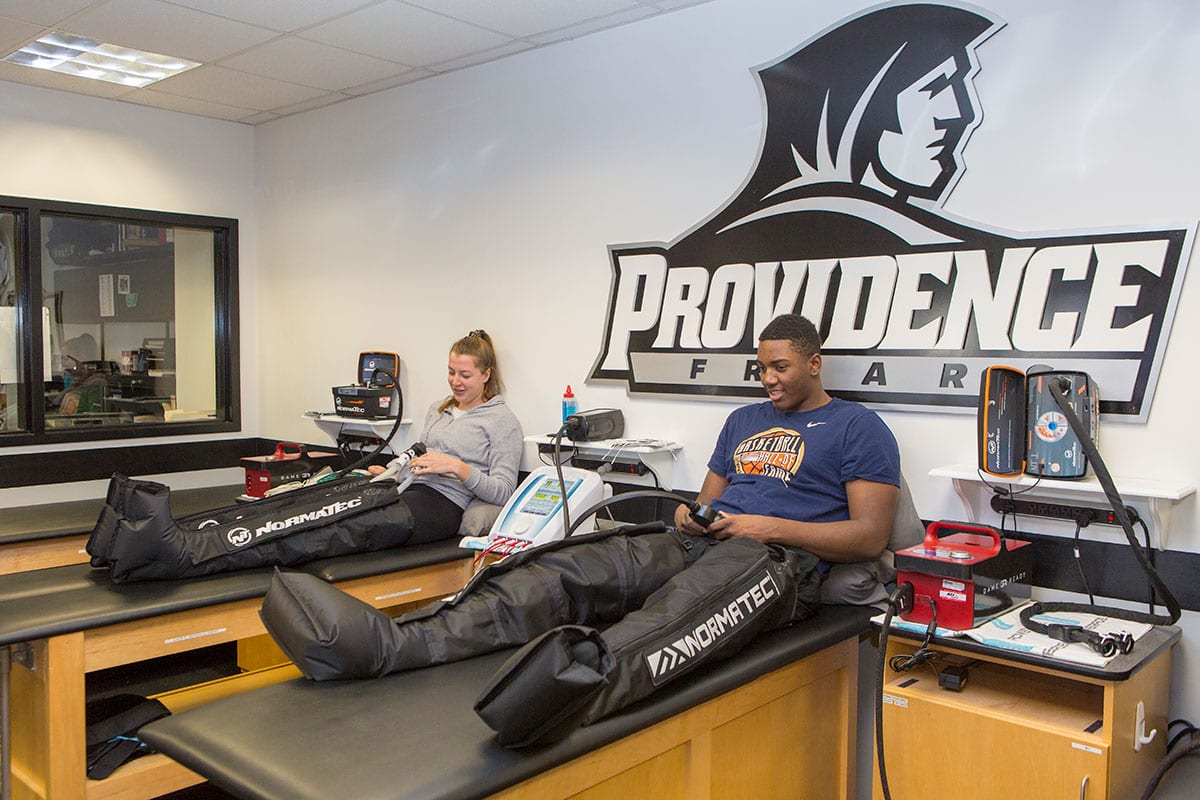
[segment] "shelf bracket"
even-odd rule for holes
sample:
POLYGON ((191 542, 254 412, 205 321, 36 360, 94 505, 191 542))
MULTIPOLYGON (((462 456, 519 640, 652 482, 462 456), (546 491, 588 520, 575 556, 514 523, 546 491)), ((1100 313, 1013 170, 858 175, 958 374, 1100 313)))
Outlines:
POLYGON ((1136 708, 1135 723, 1134 748, 1135 752, 1140 751, 1143 745, 1148 744, 1154 740, 1158 732, 1157 729, 1151 729, 1147 737, 1145 730, 1146 724, 1146 716, 1144 702, 1139 700, 1136 708))

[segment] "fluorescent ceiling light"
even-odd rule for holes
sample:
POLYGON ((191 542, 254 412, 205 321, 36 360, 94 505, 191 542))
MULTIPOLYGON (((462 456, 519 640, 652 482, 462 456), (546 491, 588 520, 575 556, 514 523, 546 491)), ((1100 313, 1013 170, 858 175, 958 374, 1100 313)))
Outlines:
POLYGON ((131 87, 142 87, 198 66, 198 62, 99 42, 62 32, 55 31, 3 57, 2 61, 92 79, 101 80, 131 87))

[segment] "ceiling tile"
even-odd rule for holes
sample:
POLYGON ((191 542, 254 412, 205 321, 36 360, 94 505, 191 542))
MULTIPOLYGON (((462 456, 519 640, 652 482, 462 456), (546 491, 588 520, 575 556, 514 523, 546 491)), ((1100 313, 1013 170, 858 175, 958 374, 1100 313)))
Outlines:
POLYGON ((410 83, 438 74, 430 70, 417 68, 408 71, 394 77, 344 89, 343 92, 350 95, 359 96, 381 91, 410 83))
POLYGON ((498 59, 535 46, 575 38, 674 9, 702 4, 711 0, 364 0, 0 0, 0 50, 10 51, 52 28, 122 45, 200 61, 204 65, 144 90, 1 63, 0 80, 111 98, 251 124, 410 83, 433 75, 498 59))
POLYGON ((323 44, 293 37, 286 37, 222 60, 221 65, 253 74, 330 90, 337 90, 394 76, 409 69, 405 66, 323 44))
POLYGON ((40 36, 45 29, 43 26, 0 17, 0 57, 7 55, 31 40, 40 36))
POLYGON ((323 94, 321 90, 237 71, 219 66, 202 66, 154 84, 154 90, 256 110, 267 110, 304 101, 323 94))
POLYGON ((241 108, 199 99, 176 95, 150 89, 140 89, 122 96, 120 100, 147 106, 227 120, 238 121, 256 112, 251 109, 241 108))
POLYGON ((647 0, 647 4, 652 5, 665 11, 676 10, 709 2, 711 0, 647 0))
POLYGON ((129 91, 129 87, 118 84, 77 77, 56 72, 0 62, 0 80, 106 98, 114 98, 129 91))
POLYGON ((379 0, 289 0, 285 3, 278 0, 169 0, 175 4, 278 31, 290 32, 332 19, 345 13, 373 4, 379 0))
POLYGON ((234 53, 276 37, 277 33, 242 23, 152 0, 112 0, 88 11, 71 21, 67 29, 71 33, 107 42, 136 48, 156 53, 206 62, 234 53))
POLYGON ((521 37, 574 25, 638 6, 637 0, 575 0, 571 3, 560 0, 523 0, 519 2, 498 3, 493 0, 404 0, 410 4, 507 34, 521 37))
POLYGON ((510 41, 508 37, 393 0, 386 1, 318 26, 302 33, 305 38, 413 66, 425 66, 455 59, 476 51, 497 47, 510 41))
POLYGON ((0 0, 0 15, 30 22, 47 27, 52 27, 61 20, 93 4, 94 0, 0 0))
POLYGON ((325 107, 346 100, 351 99, 349 95, 335 92, 331 92, 305 102, 279 107, 271 110, 275 115, 284 116, 325 107))
POLYGON ((521 41, 515 41, 509 44, 500 47, 474 53, 453 60, 433 65, 429 68, 441 72, 446 72, 488 62, 530 49, 534 47, 532 43, 521 41))
POLYGON ((239 121, 249 125, 254 125, 280 118, 279 115, 268 112, 257 112, 239 120, 239 121))
POLYGON ((528 37, 539 44, 548 44, 575 38, 611 28, 658 14, 656 9, 641 6, 634 9, 543 34, 528 37))

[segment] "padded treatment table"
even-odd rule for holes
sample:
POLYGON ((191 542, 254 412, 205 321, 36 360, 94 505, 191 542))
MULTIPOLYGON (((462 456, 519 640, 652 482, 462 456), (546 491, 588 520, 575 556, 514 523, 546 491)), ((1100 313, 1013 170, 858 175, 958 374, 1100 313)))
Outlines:
MULTIPOLYGON (((106 573, 81 564, 0 576, 0 648, 12 662, 9 675, 11 736, 11 770, 15 796, 53 798, 152 797, 202 780, 161 755, 131 761, 103 782, 85 779, 85 673, 265 634, 258 612, 273 570, 257 569, 184 580, 113 584, 106 573)), ((312 561, 293 569, 311 572, 377 608, 437 599, 458 590, 471 577, 471 554, 452 541, 312 561)))
POLYGON ((854 793, 858 644, 874 608, 827 605, 812 620, 762 635, 733 658, 703 667, 626 710, 579 730, 555 745, 523 751, 503 749, 471 707, 482 688, 512 650, 370 680, 316 683, 301 679, 279 683, 151 723, 140 732, 150 744, 237 797, 280 800, 463 800, 482 797, 541 798, 573 797, 592 787, 609 797, 705 798, 788 797, 852 798, 854 793))
MULTIPOLYGON (((88 562, 85 546, 104 504, 104 498, 6 508, 0 514, 0 575, 88 562)), ((172 514, 177 518, 208 509, 229 505, 244 489, 244 485, 234 485, 172 491, 170 498, 172 514)))

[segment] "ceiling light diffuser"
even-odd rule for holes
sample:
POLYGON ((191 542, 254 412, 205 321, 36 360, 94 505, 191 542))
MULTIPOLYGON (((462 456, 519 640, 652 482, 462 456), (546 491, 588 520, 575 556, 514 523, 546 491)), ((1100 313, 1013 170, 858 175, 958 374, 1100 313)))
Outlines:
POLYGON ((5 62, 128 86, 134 88, 146 86, 198 66, 197 62, 96 41, 57 30, 3 57, 5 62))

